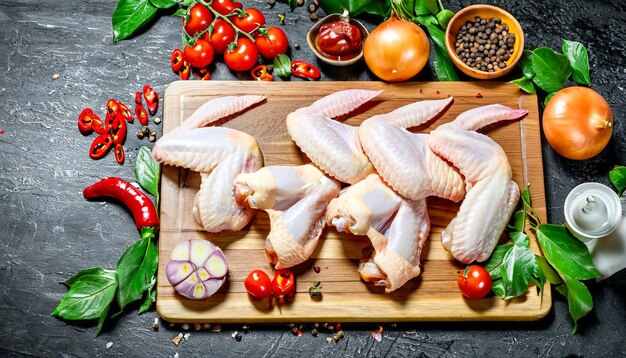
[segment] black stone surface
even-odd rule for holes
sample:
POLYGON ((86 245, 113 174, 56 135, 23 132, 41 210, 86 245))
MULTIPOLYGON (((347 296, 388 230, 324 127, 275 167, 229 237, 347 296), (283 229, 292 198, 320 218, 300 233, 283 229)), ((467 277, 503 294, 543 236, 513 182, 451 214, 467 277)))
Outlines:
MULTIPOLYGON (((551 314, 537 323, 432 323, 400 324, 395 329, 386 324, 382 342, 375 342, 370 335, 377 324, 344 325, 346 336, 337 343, 324 341, 330 334, 323 331, 315 338, 306 329, 302 337, 293 336, 285 326, 254 326, 238 343, 230 336, 241 326, 224 326, 220 333, 192 331, 188 340, 175 347, 170 340, 181 331, 180 327, 170 328, 163 322, 160 331, 153 331, 150 324, 157 315, 154 310, 141 316, 131 311, 107 326, 98 338, 92 325, 70 324, 49 316, 66 290, 60 283, 82 268, 97 266, 113 268, 123 249, 138 237, 130 216, 120 205, 84 201, 81 190, 105 175, 133 179, 132 169, 138 149, 149 142, 138 140, 131 131, 126 142, 126 165, 118 166, 111 155, 97 162, 86 155, 93 137, 82 137, 76 129, 76 117, 85 106, 102 112, 107 99, 112 97, 132 104, 134 92, 150 82, 159 93, 176 77, 169 68, 170 50, 180 46, 180 19, 165 16, 152 23, 144 34, 116 44, 112 43, 110 19, 116 1, 86 0, 57 1, 3 0, 0 5, 0 128, 6 132, 0 136, 0 356, 174 356, 244 356, 248 357, 327 356, 428 356, 577 356, 598 357, 626 355, 626 297, 624 293, 626 271, 600 283, 590 283, 596 309, 582 323, 580 334, 571 335, 572 324, 564 300, 556 296, 551 314), (61 74, 58 80, 52 80, 53 74, 61 74)), ((485 1, 506 8, 518 18, 525 30, 527 48, 546 46, 559 49, 561 37, 582 42, 589 48, 593 87, 610 103, 616 120, 612 142, 602 154, 592 160, 576 162, 561 158, 543 140, 544 162, 550 221, 563 222, 562 207, 566 194, 580 182, 595 181, 609 184, 607 173, 615 164, 626 164, 626 142, 624 125, 626 69, 626 5, 624 1, 540 0, 485 1)), ((277 12, 287 13, 286 31, 292 44, 301 44, 300 50, 291 49, 292 57, 316 62, 305 41, 305 34, 311 23, 305 6, 290 14, 284 2, 270 8, 265 0, 245 1, 246 6, 256 6, 266 13, 269 24, 278 25, 277 12)), ((371 80, 372 76, 361 63, 347 69, 321 65, 324 80, 371 80)), ((220 62, 213 71, 213 79, 238 79, 220 62)), ((445 1, 454 12, 471 1, 445 1)), ((433 79, 430 66, 417 77, 419 81, 433 79)))

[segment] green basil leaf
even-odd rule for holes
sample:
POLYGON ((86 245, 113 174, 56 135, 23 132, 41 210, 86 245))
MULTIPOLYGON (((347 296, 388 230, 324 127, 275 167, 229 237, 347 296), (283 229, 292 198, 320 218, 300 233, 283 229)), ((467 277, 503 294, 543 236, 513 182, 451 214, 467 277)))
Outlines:
POLYGON ((156 270, 158 262, 158 255, 156 247, 150 238, 143 238, 129 246, 120 258, 118 262, 117 269, 119 284, 119 288, 117 300, 120 307, 120 312, 130 303, 138 300, 142 298, 143 294, 149 287, 156 270))
POLYGON ((109 272, 102 271, 98 273, 86 274, 72 281, 71 286, 68 291, 61 300, 56 308, 52 313, 53 316, 68 320, 88 320, 100 318, 108 312, 108 307, 115 297, 115 293, 118 286, 117 277, 109 272))
POLYGON ((436 25, 437 23, 435 18, 435 23, 433 24, 428 23, 424 25, 427 29, 432 40, 435 46, 442 50, 447 54, 445 42, 445 32, 440 28, 436 25))
POLYGON ((186 17, 188 12, 186 9, 180 8, 171 16, 186 17))
POLYGON ((500 268, 502 264, 503 259, 505 255, 514 245, 510 243, 507 243, 496 246, 491 256, 484 266, 485 270, 487 270, 492 278, 494 280, 501 277, 501 272, 500 268))
POLYGON ((572 78, 578 85, 591 86, 589 63, 587 50, 586 50, 585 46, 578 42, 562 39, 562 51, 564 55, 566 55, 572 69, 572 78))
POLYGON ((543 290, 546 283, 547 279, 542 267, 539 262, 538 260, 543 257, 536 255, 535 256, 535 263, 532 278, 531 276, 531 281, 535 283, 539 290, 541 294, 543 294, 543 290))
POLYGON ((609 177, 612 183, 618 191, 618 196, 622 196, 623 193, 626 188, 626 166, 615 166, 609 173, 609 177))
MULTIPOLYGON (((391 11, 390 2, 388 1, 355 0, 319 0, 320 6, 326 14, 338 13, 342 13, 343 9, 347 9, 351 17, 356 17, 364 13, 386 17, 388 17, 391 11)), ((292 1, 297 4, 297 0, 288 0, 292 1)))
POLYGON ((435 47, 435 61, 434 65, 435 69, 435 73, 439 81, 458 81, 459 79, 456 73, 455 68, 446 51, 444 50, 442 51, 439 47, 435 47))
POLYGON ((543 256, 536 256, 536 261, 537 263, 541 268, 543 272, 546 277, 546 279, 549 283, 557 285, 562 283, 562 281, 560 277, 554 270, 543 256))
POLYGON ((593 299, 587 287, 581 282, 566 275, 561 275, 562 278, 565 283, 568 303, 568 309, 570 314, 574 321, 574 327, 572 333, 575 334, 578 329, 578 323, 579 319, 587 315, 593 308, 593 299))
POLYGON ((291 76, 291 61, 287 55, 281 54, 277 55, 274 59, 274 72, 277 76, 282 77, 287 77, 291 76))
POLYGON ((145 296, 144 302, 143 302, 138 311, 139 316, 140 315, 148 311, 150 308, 153 301, 152 297, 152 293, 155 292, 156 277, 154 276, 153 276, 149 287, 145 296))
POLYGON ((116 42, 124 39, 134 34, 156 16, 157 9, 147 0, 119 0, 112 16, 113 40, 116 42))
POLYGON ((450 20, 454 17, 455 13, 449 10, 445 9, 437 13, 436 17, 438 22, 442 29, 446 29, 450 20))
POLYGON ((553 92, 548 94, 547 94, 544 100, 544 106, 546 106, 550 100, 557 92, 553 92))
POLYGON ((553 49, 545 47, 534 49, 532 56, 532 63, 535 76, 532 78, 536 85, 548 93, 557 91, 563 88, 566 80, 570 77, 572 70, 568 60, 564 55, 556 53, 553 49))
POLYGON ((533 62, 532 60, 533 52, 528 50, 524 50, 520 59, 518 63, 518 65, 522 71, 524 77, 528 79, 532 79, 533 78, 535 74, 533 68, 533 62))
POLYGON ((415 5, 415 13, 417 16, 430 15, 435 15, 440 12, 437 2, 437 0, 416 0, 415 5))
POLYGON ((173 0, 149 0, 152 5, 157 8, 162 9, 167 9, 177 5, 177 2, 173 0))
POLYGON ((530 243, 530 239, 525 233, 521 232, 513 232, 509 234, 509 235, 511 239, 514 243, 516 246, 525 247, 529 247, 530 243))
POLYGON ((98 319, 96 332, 96 336, 98 336, 100 333, 103 327, 107 317, 110 310, 110 305, 106 307, 106 308, 99 318, 98 319))
POLYGON ((504 299, 509 299, 522 295, 527 291, 529 282, 535 266, 535 254, 528 248, 514 245, 504 256, 501 267, 502 275, 502 279, 505 289, 504 299))
POLYGON ((78 280, 86 276, 93 275, 97 275, 105 277, 112 279, 115 279, 116 271, 112 270, 104 269, 100 267, 95 267, 89 269, 81 270, 75 275, 63 283, 67 286, 70 287, 78 280))
POLYGON ((558 272, 574 279, 582 280, 595 278, 601 276, 593 264, 591 257, 587 248, 582 242, 572 237, 568 231, 564 226, 552 224, 542 224, 537 229, 537 236, 539 244, 546 258, 551 265, 555 267, 558 272))
POLYGON ((504 297, 505 295, 505 289, 504 284, 502 279, 498 279, 498 280, 493 281, 492 286, 492 292, 497 296, 504 297))
POLYGON ((535 94, 536 93, 536 89, 535 88, 532 80, 526 77, 521 77, 521 78, 510 81, 524 91, 531 94, 535 94))
POLYGON ((138 153, 134 169, 135 175, 140 185, 148 192, 156 197, 159 193, 158 189, 159 185, 161 170, 161 166, 152 156, 150 149, 142 145, 138 153))
POLYGON ((509 222, 507 225, 507 229, 512 232, 524 232, 525 228, 526 215, 526 211, 524 210, 519 210, 514 213, 509 222))
MULTIPOLYGON (((555 286, 556 291, 566 298, 567 298, 567 289, 566 285, 562 283, 561 285, 555 286)), ((561 280, 560 278, 561 282, 563 282, 562 279, 561 280)))
POLYGON ((413 20, 415 21, 419 24, 425 26, 429 25, 433 25, 437 26, 438 22, 437 18, 431 15, 419 15, 413 20))

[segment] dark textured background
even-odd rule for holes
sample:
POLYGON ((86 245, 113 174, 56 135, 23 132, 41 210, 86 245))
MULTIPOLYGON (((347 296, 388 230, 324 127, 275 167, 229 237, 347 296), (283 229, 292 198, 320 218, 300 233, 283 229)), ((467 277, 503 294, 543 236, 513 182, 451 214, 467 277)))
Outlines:
MULTIPOLYGON (((94 339, 94 327, 69 324, 49 316, 66 289, 58 283, 83 268, 97 265, 112 268, 124 248, 139 237, 129 215, 120 205, 85 201, 80 190, 105 175, 133 179, 132 167, 139 147, 148 141, 140 142, 131 131, 126 142, 127 158, 125 166, 118 166, 111 155, 97 162, 87 156, 92 137, 82 137, 76 129, 76 117, 84 107, 97 108, 99 114, 110 96, 131 104, 134 92, 149 82, 160 92, 177 77, 170 71, 169 58, 172 48, 180 46, 180 19, 165 16, 151 24, 144 34, 113 45, 110 21, 114 0, 30 1, 3 0, 0 4, 0 129, 7 131, 0 139, 0 356, 26 355, 45 356, 159 356, 223 356, 430 356, 624 356, 626 331, 626 271, 603 282, 590 284, 596 308, 582 324, 581 334, 573 335, 566 302, 556 297, 553 310, 544 320, 532 323, 434 323, 402 324, 393 330, 386 324, 382 343, 374 341, 369 334, 377 325, 344 325, 346 338, 337 343, 325 343, 326 332, 314 339, 306 330, 301 338, 292 335, 285 326, 255 327, 237 343, 231 336, 238 326, 225 326, 221 333, 191 331, 190 339, 176 348, 170 341, 181 329, 164 327, 154 332, 150 326, 156 311, 139 316, 129 311, 94 339), (50 78, 57 72, 61 77, 56 82, 50 78)), ((607 173, 614 164, 626 164, 624 126, 626 67, 626 6, 624 1, 538 0, 487 1, 509 10, 519 19, 526 33, 527 49, 545 45, 560 50, 560 37, 582 42, 589 48, 593 87, 607 99, 615 115, 615 131, 610 145, 599 157, 581 163, 558 157, 543 140, 544 162, 550 221, 563 222, 562 207, 566 194, 580 182, 596 181, 608 184, 607 173)), ((294 58, 315 61, 305 42, 305 33, 311 24, 304 6, 288 14, 285 29, 291 42, 301 44, 301 50, 291 50, 294 58)), ((348 69, 321 66, 324 80, 372 79, 362 63, 348 69)), ((288 11, 283 2, 270 9, 265 0, 243 1, 248 6, 256 6, 267 14, 268 24, 278 24, 276 13, 288 11)), ((213 79, 237 79, 221 62, 213 72, 213 79)), ((471 1, 443 1, 455 12, 471 1)), ((418 80, 432 79, 431 67, 425 69, 418 80)))

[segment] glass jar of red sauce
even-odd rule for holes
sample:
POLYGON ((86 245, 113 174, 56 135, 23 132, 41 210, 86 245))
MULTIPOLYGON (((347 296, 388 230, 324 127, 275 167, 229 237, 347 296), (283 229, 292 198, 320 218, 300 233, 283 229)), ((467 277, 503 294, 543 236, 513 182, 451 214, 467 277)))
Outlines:
POLYGON ((323 56, 332 60, 348 60, 356 57, 361 53, 363 42, 361 31, 357 26, 351 23, 348 17, 341 17, 339 20, 331 21, 322 25, 316 37, 316 45, 319 51, 323 56))

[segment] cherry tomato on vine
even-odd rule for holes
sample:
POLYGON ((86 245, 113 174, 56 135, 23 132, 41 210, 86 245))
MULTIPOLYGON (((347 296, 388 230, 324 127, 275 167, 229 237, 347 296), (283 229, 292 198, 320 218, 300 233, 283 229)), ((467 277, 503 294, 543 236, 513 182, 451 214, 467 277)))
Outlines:
POLYGON ((277 27, 271 26, 269 27, 259 29, 258 33, 255 37, 255 42, 260 54, 267 59, 272 59, 278 55, 286 53, 288 46, 288 40, 286 35, 283 30, 277 27))
POLYGON ((490 291, 492 287, 492 280, 489 273, 482 266, 476 265, 469 265, 464 271, 459 273, 457 280, 457 283, 461 292, 467 297, 471 299, 479 299, 485 297, 490 291))
POLYGON ((236 32, 232 26, 222 19, 219 19, 215 22, 213 31, 209 39, 210 43, 213 48, 215 53, 220 54, 224 54, 228 48, 228 45, 234 41, 236 36, 236 32))
POLYGON ((213 0, 210 6, 216 11, 222 15, 227 15, 231 13, 236 9, 241 9, 243 8, 243 4, 239 2, 234 2, 231 0, 213 0))
POLYGON ((260 270, 252 270, 249 274, 245 280, 244 283, 247 292, 251 295, 257 298, 262 299, 269 298, 272 294, 271 281, 269 277, 264 271, 260 270))
POLYGON ((183 18, 183 26, 185 31, 189 36, 193 36, 204 31, 209 27, 213 20, 213 15, 211 11, 206 7, 199 3, 197 3, 189 9, 189 17, 187 23, 183 18))
POLYGON ((232 22, 241 30, 250 33, 261 27, 265 25, 265 18, 262 12, 257 9, 253 8, 249 8, 244 10, 236 16, 232 17, 232 22))
POLYGON ((239 38, 236 43, 237 47, 231 50, 226 51, 224 58, 226 65, 231 69, 235 71, 246 71, 252 69, 258 61, 258 50, 254 43, 249 38, 239 38))
POLYGON ((190 66, 197 68, 201 68, 209 66, 212 62, 214 57, 214 52, 212 47, 208 41, 199 37, 196 41, 193 47, 187 46, 184 47, 184 59, 188 62, 190 66))

